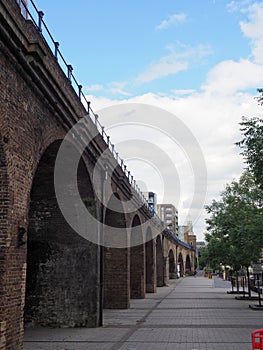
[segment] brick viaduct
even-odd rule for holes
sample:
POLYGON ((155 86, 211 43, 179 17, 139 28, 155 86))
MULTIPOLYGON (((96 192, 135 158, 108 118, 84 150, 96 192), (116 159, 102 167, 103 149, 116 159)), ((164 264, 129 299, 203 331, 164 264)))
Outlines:
MULTIPOLYGON (((170 278, 176 278, 177 263, 181 273, 194 271, 194 249, 180 241, 170 231, 163 229, 159 221, 153 216, 121 166, 117 162, 104 139, 100 134, 93 138, 82 154, 77 171, 77 183, 79 194, 86 208, 96 219, 97 225, 87 225, 94 240, 87 240, 73 230, 60 211, 54 189, 54 166, 59 147, 66 134, 87 112, 68 78, 60 67, 52 52, 34 24, 23 17, 15 0, 1 0, 0 5, 0 250, 0 350, 15 350, 22 349, 24 326, 93 327, 102 325, 103 308, 129 308, 130 298, 144 298, 146 292, 154 293, 157 286, 167 286, 170 278), (133 244, 121 247, 96 244, 101 240, 114 239, 107 233, 107 227, 119 229, 122 239, 133 244), (102 205, 99 199, 104 188, 108 203, 118 203, 114 206, 102 205), (112 175, 105 181, 105 158, 112 175), (122 203, 129 202, 130 209, 128 213, 121 210, 122 203), (91 178, 96 165, 97 170, 96 179, 91 178), (94 192, 94 180, 97 188, 101 193, 94 192)), ((72 183, 68 183, 67 194, 72 196, 72 209, 76 220, 81 220, 78 207, 74 205, 74 194, 70 192, 72 183)), ((86 133, 96 129, 94 122, 86 116, 86 133)), ((66 169, 71 167, 71 160, 66 158, 66 169)), ((69 150, 74 146, 68 144, 69 150)))

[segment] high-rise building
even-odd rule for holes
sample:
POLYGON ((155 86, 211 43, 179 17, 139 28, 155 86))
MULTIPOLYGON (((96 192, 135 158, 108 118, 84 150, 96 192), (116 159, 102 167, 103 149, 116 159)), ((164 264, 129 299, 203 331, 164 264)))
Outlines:
POLYGON ((157 205, 158 215, 165 226, 166 227, 170 229, 176 234, 178 233, 178 211, 173 204, 159 204, 157 205))
POLYGON ((146 199, 148 203, 149 208, 152 213, 156 213, 157 215, 157 197, 156 193, 152 192, 143 192, 143 194, 146 199))

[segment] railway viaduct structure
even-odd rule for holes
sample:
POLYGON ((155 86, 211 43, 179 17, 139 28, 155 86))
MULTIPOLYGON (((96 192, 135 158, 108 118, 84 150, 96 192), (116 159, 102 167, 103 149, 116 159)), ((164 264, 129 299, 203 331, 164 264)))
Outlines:
POLYGON ((180 275, 193 272, 195 249, 179 240, 173 233, 162 227, 162 223, 149 209, 135 182, 99 124, 97 116, 92 114, 89 104, 84 107, 81 101, 81 85, 76 93, 72 85, 71 66, 67 66, 67 75, 57 62, 57 45, 54 54, 41 34, 41 28, 21 14, 21 10, 15 0, 1 0, 0 5, 0 350, 22 350, 24 326, 78 327, 96 327, 102 324, 103 308, 129 308, 130 298, 144 298, 146 292, 154 294, 157 286, 169 285, 169 278, 175 278, 180 269, 180 275), (56 159, 62 143, 66 151, 61 180, 66 179, 60 189, 65 197, 70 199, 70 205, 62 210, 58 202, 54 183, 56 159), (80 156, 76 172, 77 185, 77 195, 69 172, 74 165, 70 155, 80 156), (81 125, 74 132, 71 141, 64 138, 75 125, 81 125), (80 225, 81 234, 66 218, 67 209, 71 220, 80 225))

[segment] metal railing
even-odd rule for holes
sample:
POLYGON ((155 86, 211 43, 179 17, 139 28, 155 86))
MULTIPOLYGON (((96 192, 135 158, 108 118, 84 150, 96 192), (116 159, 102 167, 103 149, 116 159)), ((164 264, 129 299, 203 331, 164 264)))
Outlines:
MULTIPOLYGON (((115 159, 121 168, 128 180, 133 189, 134 189, 143 203, 145 205, 149 208, 148 202, 147 201, 131 173, 127 168, 127 165, 125 165, 124 161, 119 155, 115 148, 114 144, 110 140, 110 136, 106 135, 105 128, 100 123, 98 115, 92 110, 90 101, 88 101, 82 90, 83 86, 79 84, 73 73, 73 69, 72 65, 67 62, 63 56, 59 48, 60 44, 53 37, 44 20, 44 13, 37 8, 33 0, 15 0, 19 5, 21 9, 22 14, 24 18, 31 21, 35 26, 40 34, 41 34, 42 38, 52 51, 55 58, 59 63, 61 68, 78 96, 79 99, 83 105, 91 119, 109 148, 115 159)), ((153 215, 158 217, 155 212, 153 215)))

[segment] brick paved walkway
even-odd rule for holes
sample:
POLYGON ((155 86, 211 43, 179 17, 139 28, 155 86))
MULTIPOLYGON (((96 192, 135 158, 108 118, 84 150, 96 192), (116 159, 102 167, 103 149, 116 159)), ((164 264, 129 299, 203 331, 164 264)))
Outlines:
POLYGON ((259 311, 252 311, 248 306, 252 301, 236 301, 233 296, 226 293, 229 288, 229 284, 216 278, 212 280, 201 277, 190 277, 171 282, 171 287, 158 288, 158 294, 147 294, 146 300, 133 300, 131 310, 105 310, 105 327, 94 329, 42 329, 26 330, 24 350, 128 350, 210 350, 251 350, 251 334, 252 330, 263 327, 263 313, 259 311))

